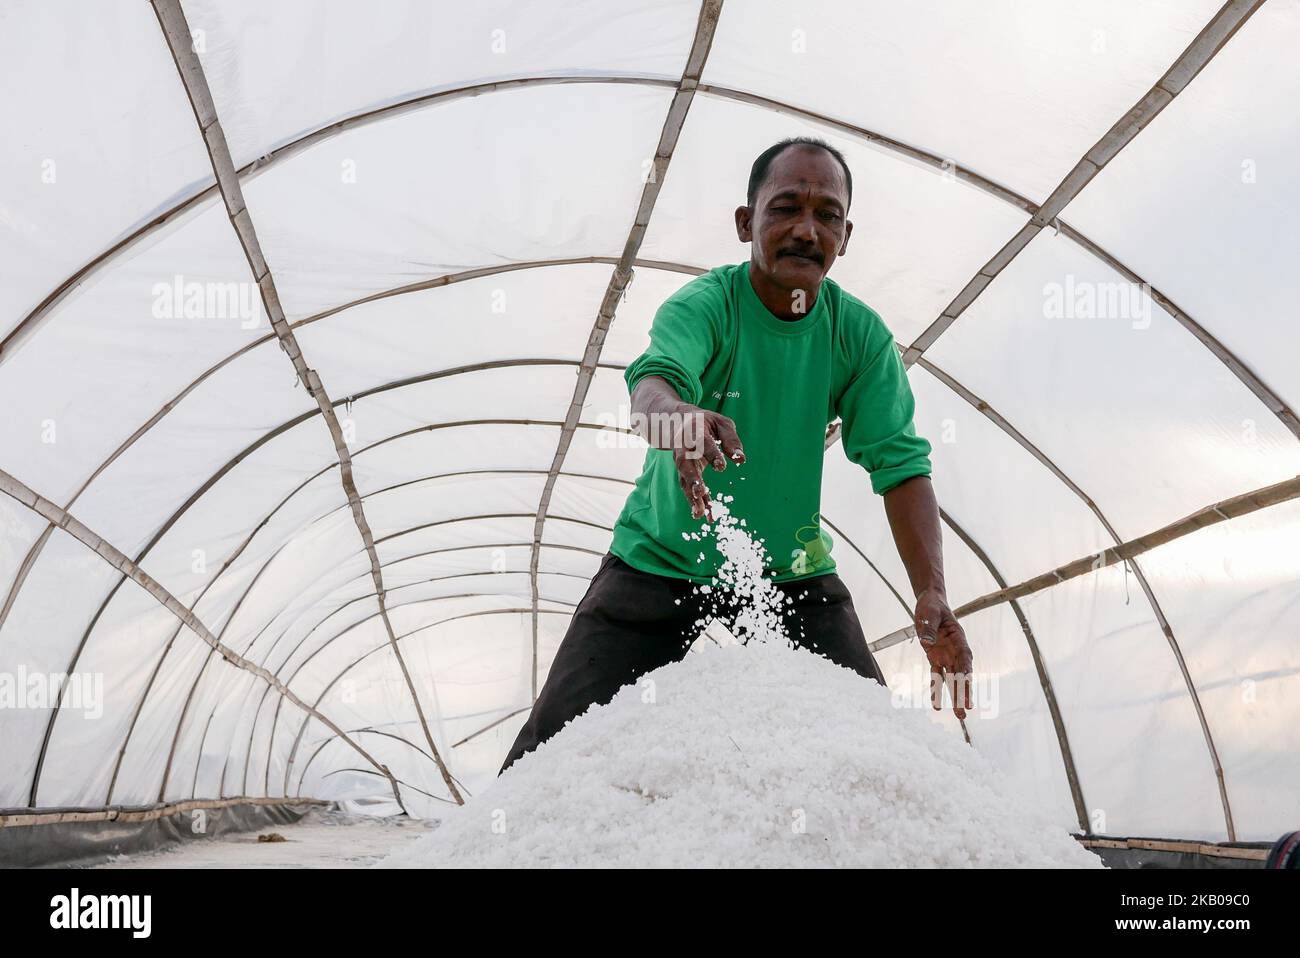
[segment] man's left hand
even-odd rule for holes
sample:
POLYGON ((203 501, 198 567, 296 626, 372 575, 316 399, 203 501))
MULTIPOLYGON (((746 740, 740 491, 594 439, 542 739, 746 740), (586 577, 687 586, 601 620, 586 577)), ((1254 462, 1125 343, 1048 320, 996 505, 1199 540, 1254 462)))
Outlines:
POLYGON ((927 588, 918 598, 914 618, 916 633, 930 663, 932 707, 936 710, 941 709, 943 685, 948 685, 953 696, 954 713, 958 719, 965 719, 967 708, 975 707, 971 699, 971 675, 973 668, 973 657, 962 627, 950 609, 945 593, 927 588))

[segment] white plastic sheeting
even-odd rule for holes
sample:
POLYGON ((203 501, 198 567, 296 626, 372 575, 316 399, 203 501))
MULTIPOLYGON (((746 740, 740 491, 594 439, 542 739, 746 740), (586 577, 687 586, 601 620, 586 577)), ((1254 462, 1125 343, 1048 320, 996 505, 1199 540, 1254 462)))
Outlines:
MULTIPOLYGON (((731 226, 754 155, 781 137, 811 133, 843 149, 854 171, 856 233, 833 278, 880 311, 904 348, 947 311, 957 318, 910 368, 920 432, 933 442, 951 601, 955 607, 1300 473, 1294 264, 1300 257, 1296 47, 1300 2, 1074 2, 724 3, 701 70, 690 54, 713 3, 388 4, 181 2, 224 138, 210 155, 159 19, 144 5, 9 3, 0 14, 6 148, 0 162, 0 469, 133 560, 134 579, 14 496, 0 496, 0 672, 102 676, 102 709, 32 702, 0 712, 0 807, 68 807, 213 797, 390 793, 388 767, 410 812, 431 815, 452 796, 429 745, 469 794, 491 781, 608 540, 646 447, 619 430, 628 402, 621 369, 641 352, 655 307, 696 273, 747 257, 731 226), (950 306, 1098 141, 1186 54, 1209 63, 961 310, 950 306), (298 348, 333 402, 364 527, 354 511, 330 426, 284 352, 215 181, 214 160, 239 169, 248 216, 298 348), (584 392, 580 368, 614 269, 628 251, 637 258, 584 392), (662 177, 652 159, 681 92, 693 93, 662 177), (226 652, 264 670, 339 731, 306 712, 226 652), (1229 40, 1195 53, 1202 29, 1240 20, 1229 40), (197 618, 187 625, 158 601, 168 593, 197 618), (653 199, 643 239, 633 227, 643 196, 653 199), (562 430, 575 398, 583 404, 571 437, 562 430)), ((1295 825, 1300 512, 1286 501, 1170 540, 1151 551, 964 617, 978 668, 999 682, 996 716, 933 720, 971 743, 1069 827, 1103 833, 1263 841, 1295 825)), ((829 446, 822 511, 869 640, 907 626, 908 580, 866 476, 829 446)), ((907 642, 877 652, 894 688, 915 680, 922 654, 907 642)))

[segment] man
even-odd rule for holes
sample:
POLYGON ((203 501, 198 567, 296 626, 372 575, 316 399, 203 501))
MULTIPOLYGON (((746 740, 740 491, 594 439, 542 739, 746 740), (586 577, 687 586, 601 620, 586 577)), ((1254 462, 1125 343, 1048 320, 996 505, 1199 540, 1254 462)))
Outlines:
POLYGON ((733 515, 744 518, 749 534, 762 539, 773 564, 765 572, 786 596, 790 639, 885 685, 830 552, 832 541, 819 525, 825 427, 839 415, 845 455, 868 471, 874 492, 882 495, 890 527, 916 598, 914 625, 931 666, 933 705, 941 683, 952 684, 956 717, 963 718, 969 701, 970 648, 946 598, 938 509, 930 479, 930 444, 913 431, 913 398, 893 336, 877 314, 825 277, 837 257, 845 253, 853 227, 847 217, 853 186, 844 156, 822 141, 792 137, 769 148, 753 163, 745 205, 734 211, 738 238, 752 245, 750 262, 720 267, 688 283, 659 307, 652 325, 650 346, 624 373, 632 398, 632 418, 650 444, 644 469, 614 527, 612 543, 576 610, 539 697, 502 766, 502 771, 576 717, 649 671, 682 658, 698 636, 710 597, 691 590, 715 577, 723 556, 701 556, 701 540, 691 538, 713 514, 704 463, 721 476, 733 515))

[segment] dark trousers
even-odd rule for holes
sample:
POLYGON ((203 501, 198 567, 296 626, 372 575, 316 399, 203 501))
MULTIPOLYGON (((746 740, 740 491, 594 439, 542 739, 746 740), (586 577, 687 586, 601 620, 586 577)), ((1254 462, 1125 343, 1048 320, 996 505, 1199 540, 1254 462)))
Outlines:
MULTIPOLYGON (((636 681, 640 676, 684 657, 711 617, 731 627, 736 611, 716 594, 692 594, 693 584, 687 580, 645 573, 607 552, 576 610, 538 697, 503 764, 502 772, 591 706, 607 704, 619 689, 636 681)), ((831 573, 774 585, 795 601, 785 604, 785 626, 793 642, 884 685, 885 679, 869 650, 848 590, 838 575, 831 573)))

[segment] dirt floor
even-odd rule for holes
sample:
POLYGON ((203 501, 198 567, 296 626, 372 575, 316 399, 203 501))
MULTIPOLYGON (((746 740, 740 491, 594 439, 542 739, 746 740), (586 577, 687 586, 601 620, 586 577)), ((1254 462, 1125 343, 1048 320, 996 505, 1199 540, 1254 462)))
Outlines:
POLYGON ((402 818, 385 819, 343 812, 313 809, 297 823, 207 839, 189 840, 159 851, 115 856, 106 862, 85 865, 92 868, 331 868, 368 866, 404 844, 424 836, 436 824, 402 818), (281 834, 286 841, 260 842, 257 836, 274 832, 281 834))

